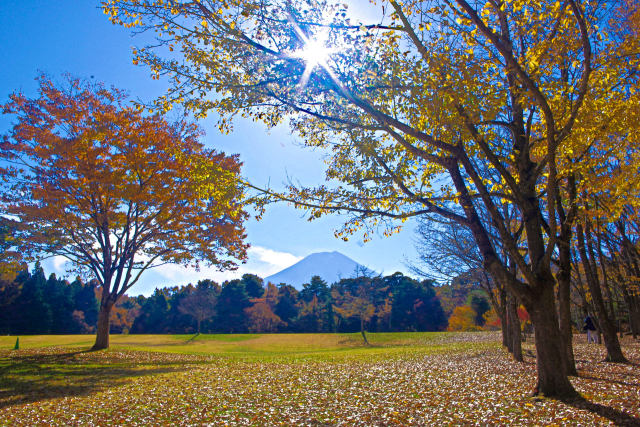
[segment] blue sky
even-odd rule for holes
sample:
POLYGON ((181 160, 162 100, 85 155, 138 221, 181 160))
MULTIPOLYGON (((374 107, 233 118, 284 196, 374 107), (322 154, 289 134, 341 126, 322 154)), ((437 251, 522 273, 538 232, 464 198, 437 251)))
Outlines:
MULTIPOLYGON (((71 0, 0 0, 0 62, 0 102, 5 102, 10 93, 19 91, 31 96, 36 96, 36 78, 42 71, 55 78, 67 72, 79 77, 95 79, 129 91, 133 97, 148 101, 164 93, 165 87, 162 81, 152 81, 146 68, 131 63, 131 47, 145 44, 141 37, 131 37, 127 29, 110 24, 99 8, 99 2, 71 0)), ((409 221, 401 233, 390 237, 376 236, 371 242, 363 243, 357 234, 347 243, 335 238, 332 232, 343 222, 339 216, 330 216, 309 223, 304 217, 304 213, 284 204, 270 207, 261 221, 250 220, 247 224, 248 241, 252 246, 249 252, 249 261, 236 272, 218 272, 209 268, 197 272, 178 266, 166 266, 144 273, 141 281, 129 292, 148 294, 157 286, 182 285, 205 277, 221 281, 249 272, 267 276, 287 267, 303 257, 317 251, 338 251, 373 270, 387 274, 397 271, 407 272, 405 260, 415 258, 413 223, 409 221)), ((285 127, 268 130, 263 125, 245 121, 236 121, 234 133, 222 136, 214 126, 214 117, 200 123, 207 133, 203 141, 206 145, 228 153, 239 153, 244 164, 243 174, 256 184, 278 186, 290 178, 308 185, 319 184, 323 178, 322 154, 303 147, 285 127)), ((49 260, 44 263, 46 272, 64 273, 63 260, 49 260)), ((12 120, 0 115, 0 132, 5 133, 12 120)))

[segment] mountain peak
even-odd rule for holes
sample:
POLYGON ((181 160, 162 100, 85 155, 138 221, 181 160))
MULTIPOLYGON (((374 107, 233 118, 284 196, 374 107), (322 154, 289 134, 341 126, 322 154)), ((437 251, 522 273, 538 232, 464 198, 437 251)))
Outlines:
POLYGON ((317 275, 329 284, 333 283, 345 278, 351 278, 364 275, 375 275, 376 273, 360 264, 343 254, 337 251, 330 252, 319 252, 310 254, 295 264, 277 273, 265 278, 265 282, 271 282, 275 284, 287 283, 301 290, 303 283, 309 283, 312 277, 317 275))

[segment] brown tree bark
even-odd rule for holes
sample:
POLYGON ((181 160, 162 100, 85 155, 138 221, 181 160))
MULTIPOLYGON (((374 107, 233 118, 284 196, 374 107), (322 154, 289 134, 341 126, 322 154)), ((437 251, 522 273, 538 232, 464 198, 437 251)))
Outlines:
POLYGON ((100 350, 109 348, 109 338, 110 318, 110 314, 113 304, 109 301, 101 302, 100 310, 98 317, 97 327, 96 340, 91 350, 100 350))
POLYGON ((514 296, 509 295, 507 298, 507 311, 506 309, 507 324, 509 332, 509 347, 515 361, 523 362, 522 345, 522 339, 520 325, 520 321, 518 317, 517 310, 518 303, 514 296))
POLYGON ((500 318, 501 330, 502 346, 506 348, 511 353, 513 352, 511 340, 511 327, 507 313, 506 309, 504 312, 499 315, 500 318))
POLYGON ((622 352, 616 332, 615 325, 606 309, 599 283, 597 277, 597 271, 590 258, 585 243, 585 230, 588 234, 591 230, 588 226, 589 222, 586 220, 586 229, 583 230, 582 224, 578 223, 576 227, 576 236, 578 240, 578 251, 584 267, 587 284, 590 291, 600 330, 604 338, 604 342, 607 352, 606 360, 611 362, 622 363, 628 363, 622 352))
POLYGON ((559 327, 565 353, 565 364, 568 375, 577 376, 577 370, 575 364, 575 359, 573 349, 573 342, 571 318, 571 270, 572 266, 571 257, 571 245, 573 230, 573 223, 577 213, 575 176, 571 173, 567 180, 567 194, 569 201, 569 208, 567 212, 559 199, 556 209, 561 223, 561 229, 557 244, 559 255, 558 260, 559 270, 556 277, 558 283, 557 298, 558 307, 559 327))
POLYGON ((360 322, 361 330, 361 334, 363 338, 365 345, 369 345, 368 339, 367 339, 365 330, 364 325, 364 320, 361 316, 360 322))
POLYGON ((558 286, 557 297, 558 305, 559 327, 565 354, 565 365, 568 375, 577 376, 574 354, 573 350, 571 316, 571 303, 570 296, 571 274, 571 255, 569 241, 563 241, 560 245, 559 258, 560 270, 557 276, 558 286))
POLYGON ((576 392, 569 380, 565 362, 565 350, 558 326, 558 319, 556 314, 553 288, 543 288, 535 305, 526 307, 530 314, 535 330, 535 341, 537 356, 537 371, 538 379, 537 392, 549 397, 559 397, 564 398, 576 396, 576 392))
MULTIPOLYGON (((531 317, 535 332, 537 358, 538 384, 535 392, 549 397, 560 398, 569 398, 576 397, 577 393, 569 380, 566 365, 566 357, 562 337, 559 330, 554 291, 556 281, 551 271, 550 264, 546 262, 532 262, 526 269, 527 282, 523 283, 511 274, 496 254, 487 232, 474 209, 472 200, 464 184, 464 180, 458 170, 452 167, 450 171, 453 183, 461 195, 461 204, 467 217, 469 227, 473 234, 484 261, 484 265, 494 278, 508 286, 508 291, 517 296, 524 304, 531 317)), ((539 207, 534 197, 523 201, 525 206, 523 222, 526 231, 529 257, 539 261, 545 260, 546 247, 541 231, 539 207)), ((525 180, 533 165, 525 159, 526 166, 522 166, 523 194, 535 194, 533 182, 525 180)), ((462 154, 462 162, 468 172, 473 172, 469 159, 462 154)), ((518 248, 513 245, 508 250, 510 257, 519 257, 518 248)))

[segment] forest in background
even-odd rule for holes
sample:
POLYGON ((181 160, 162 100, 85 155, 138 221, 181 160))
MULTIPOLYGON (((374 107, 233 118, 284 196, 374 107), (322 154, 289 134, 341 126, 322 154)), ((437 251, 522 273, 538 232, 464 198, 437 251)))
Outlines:
MULTIPOLYGON (((486 293, 473 282, 461 282, 453 285, 439 286, 431 280, 418 281, 399 273, 383 277, 344 279, 329 285, 316 275, 298 291, 292 285, 266 283, 258 276, 251 274, 219 284, 206 278, 193 285, 157 288, 151 296, 123 296, 112 310, 110 322, 110 333, 194 333, 198 332, 209 333, 284 332, 358 332, 361 328, 371 332, 398 331, 423 331, 458 330, 479 330, 485 328, 498 328, 500 324, 489 304, 486 293)), ((95 333, 101 290, 96 280, 85 283, 78 277, 72 283, 53 274, 47 277, 41 266, 37 265, 32 271, 22 270, 13 281, 3 280, 0 285, 0 335, 95 333)))

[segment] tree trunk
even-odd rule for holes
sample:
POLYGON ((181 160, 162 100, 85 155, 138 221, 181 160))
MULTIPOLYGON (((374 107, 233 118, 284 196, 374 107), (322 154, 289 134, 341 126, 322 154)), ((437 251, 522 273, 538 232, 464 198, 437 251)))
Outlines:
POLYGON ((558 305, 559 327, 565 352, 565 364, 568 375, 577 376, 572 341, 571 308, 570 294, 571 274, 571 255, 569 242, 564 241, 559 245, 560 249, 559 260, 560 270, 557 276, 558 287, 557 296, 558 305))
MULTIPOLYGON (((485 267, 495 279, 508 286, 508 291, 517 296, 525 305, 531 316, 535 330, 538 372, 538 385, 536 392, 549 397, 566 398, 578 396, 568 377, 565 362, 564 349, 559 329, 554 294, 555 280, 546 256, 545 240, 542 236, 539 206, 535 193, 534 165, 525 154, 520 156, 521 164, 517 166, 522 184, 523 203, 521 207, 523 211, 524 232, 527 238, 528 255, 530 262, 531 270, 527 269, 529 283, 521 283, 515 275, 511 274, 497 255, 487 232, 474 208, 474 203, 469 194, 463 177, 456 167, 449 168, 451 178, 456 188, 460 193, 460 200, 478 248, 483 257, 485 267)), ((474 173, 475 169, 463 152, 459 152, 459 157, 467 172, 474 173)), ((514 258, 522 256, 516 244, 509 249, 509 256, 514 258)), ((501 219, 494 211, 492 218, 496 224, 500 224, 501 219)), ((485 193, 483 197, 487 205, 491 205, 489 197, 485 193)))
POLYGON ((631 310, 630 308, 629 315, 629 321, 630 325, 631 333, 634 339, 636 339, 640 333, 640 312, 637 310, 631 310))
POLYGON ((96 340, 94 345, 91 350, 96 350, 107 349, 109 346, 110 313, 113 304, 109 302, 102 302, 100 308, 98 318, 96 340))
MULTIPOLYGON (((591 295, 594 308, 598 319, 599 329, 604 338, 604 343, 607 350, 607 355, 606 360, 610 362, 623 363, 628 363, 627 359, 623 355, 613 322, 606 309, 597 277, 597 272, 592 264, 587 252, 582 224, 578 223, 577 227, 578 249, 584 267, 587 284, 591 295)), ((589 234, 590 230, 588 227, 584 230, 589 234)))
POLYGON ((521 329, 520 328, 520 322, 517 313, 517 299, 509 294, 507 301, 507 322, 508 326, 511 352, 515 361, 523 362, 521 329))
POLYGON ((501 327, 502 343, 503 347, 506 347, 509 352, 513 353, 511 334, 512 333, 511 329, 511 325, 508 317, 506 309, 504 312, 500 313, 500 321, 501 327))
POLYGON ((638 309, 637 298, 629 293, 623 285, 622 286, 621 292, 628 311, 628 319, 631 333, 634 339, 635 339, 640 331, 640 310, 638 309))
POLYGON ((365 344, 368 345, 369 345, 368 339, 367 339, 364 327, 364 321, 361 317, 360 321, 361 327, 361 334, 363 338, 365 344))
POLYGON ((553 287, 542 288, 539 297, 533 306, 527 308, 530 314, 534 326, 535 342, 537 357, 537 367, 538 383, 536 391, 548 397, 566 398, 575 397, 577 394, 568 378, 565 361, 565 351, 559 329, 555 306, 553 287))

